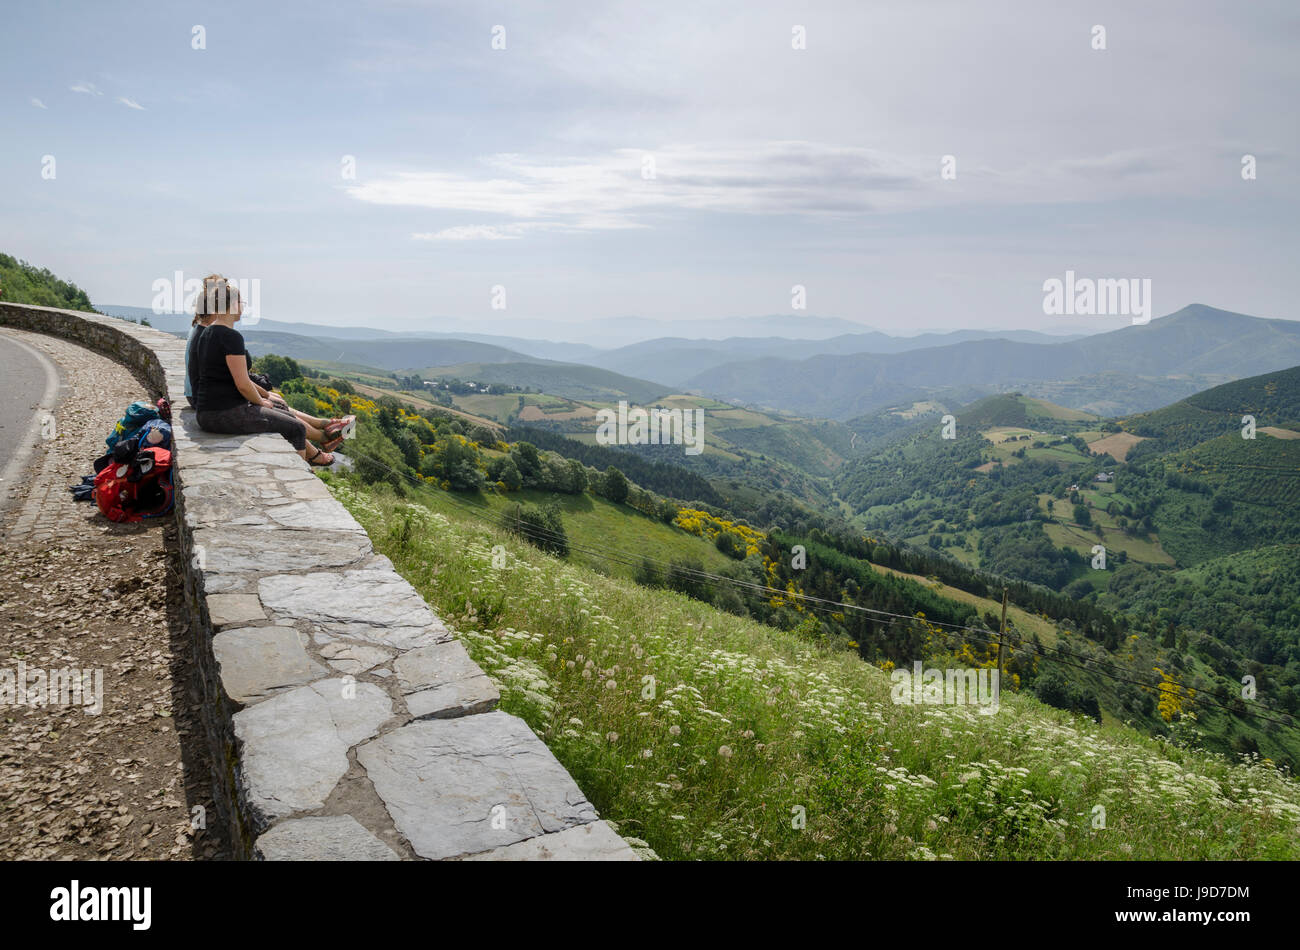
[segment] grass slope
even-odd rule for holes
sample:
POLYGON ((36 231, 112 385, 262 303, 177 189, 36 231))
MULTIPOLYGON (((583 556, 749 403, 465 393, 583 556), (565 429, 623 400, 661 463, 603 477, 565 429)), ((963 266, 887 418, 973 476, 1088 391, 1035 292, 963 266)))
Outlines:
POLYGON ((428 598, 502 690, 502 708, 524 718, 549 746, 604 816, 669 859, 1109 858, 1136 859, 1300 858, 1300 787, 1262 762, 1240 765, 1070 716, 1022 696, 1005 695, 996 714, 983 716, 969 706, 908 706, 891 703, 890 678, 850 653, 825 651, 794 632, 781 632, 674 595, 558 561, 479 523, 335 480, 332 488, 401 573, 428 598), (492 567, 494 546, 507 550, 505 567, 492 567), (1105 829, 1092 828, 1097 805, 1105 808, 1105 829))

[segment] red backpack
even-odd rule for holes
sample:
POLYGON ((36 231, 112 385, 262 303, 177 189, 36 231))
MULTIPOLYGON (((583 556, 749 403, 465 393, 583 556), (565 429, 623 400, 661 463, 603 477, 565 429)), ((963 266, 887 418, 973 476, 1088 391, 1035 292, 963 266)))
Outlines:
POLYGON ((106 517, 115 522, 136 522, 170 512, 173 504, 173 484, 171 466, 171 453, 167 450, 155 447, 139 451, 129 463, 110 462, 95 477, 93 497, 99 509, 106 517))

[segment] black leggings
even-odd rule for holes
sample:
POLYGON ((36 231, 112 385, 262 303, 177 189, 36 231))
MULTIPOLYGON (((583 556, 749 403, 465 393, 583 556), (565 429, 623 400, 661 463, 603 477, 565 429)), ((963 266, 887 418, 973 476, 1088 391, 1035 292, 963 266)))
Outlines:
POLYGON ((223 434, 250 434, 268 432, 278 432, 297 450, 304 450, 306 446, 306 425, 292 414, 246 402, 231 409, 200 411, 195 416, 200 428, 208 432, 223 434))

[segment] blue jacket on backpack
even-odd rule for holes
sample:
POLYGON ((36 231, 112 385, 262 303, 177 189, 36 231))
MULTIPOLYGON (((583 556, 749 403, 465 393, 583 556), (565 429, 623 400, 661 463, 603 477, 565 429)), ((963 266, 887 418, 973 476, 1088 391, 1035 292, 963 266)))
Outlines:
POLYGON ((135 401, 128 407, 124 416, 115 425, 113 430, 105 441, 110 451, 122 438, 129 438, 148 421, 160 419, 160 413, 156 406, 144 401, 135 401))

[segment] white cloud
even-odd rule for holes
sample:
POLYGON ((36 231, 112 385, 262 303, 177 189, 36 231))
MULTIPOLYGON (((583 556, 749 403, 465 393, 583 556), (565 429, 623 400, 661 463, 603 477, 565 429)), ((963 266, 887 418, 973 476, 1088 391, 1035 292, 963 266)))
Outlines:
POLYGON ((937 177, 934 169, 868 149, 803 142, 771 142, 754 145, 700 146, 675 145, 653 150, 619 149, 584 157, 543 160, 503 153, 484 159, 484 171, 478 175, 443 172, 398 172, 346 189, 354 199, 376 204, 495 215, 516 221, 514 226, 471 225, 420 236, 429 239, 496 239, 521 236, 518 227, 600 230, 646 227, 659 215, 684 211, 742 214, 854 215, 899 203, 902 193, 922 191, 937 177), (648 159, 653 159, 653 177, 644 177, 648 159))
POLYGON ((424 232, 411 234, 413 239, 430 241, 445 240, 457 241, 518 239, 524 235, 526 228, 519 224, 497 225, 475 225, 451 227, 435 232, 424 232))
MULTIPOLYGON (((608 230, 652 227, 669 216, 692 212, 847 220, 875 214, 912 211, 971 203, 1094 202, 1123 197, 1149 187, 1151 178, 1176 177, 1182 163, 1177 146, 1138 149, 1069 158, 1046 164, 1017 164, 1003 168, 960 163, 957 181, 940 179, 940 155, 898 155, 864 147, 795 141, 769 141, 755 144, 673 145, 651 150, 621 148, 579 156, 537 158, 511 153, 484 157, 477 172, 396 171, 347 188, 349 196, 373 204, 490 216, 496 220, 413 234, 419 240, 495 240, 521 238, 530 230, 608 230)), ((1187 190, 1186 175, 1177 182, 1161 182, 1167 191, 1187 190)))
POLYGON ((69 87, 71 91, 96 96, 104 95, 94 83, 83 81, 78 81, 69 87))
POLYGON ((33 97, 30 100, 31 105, 37 108, 44 109, 48 108, 43 102, 43 101, 38 98, 33 97))
POLYGON ((127 97, 118 97, 116 101, 134 110, 145 111, 144 107, 137 102, 127 97))

